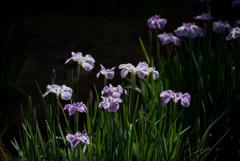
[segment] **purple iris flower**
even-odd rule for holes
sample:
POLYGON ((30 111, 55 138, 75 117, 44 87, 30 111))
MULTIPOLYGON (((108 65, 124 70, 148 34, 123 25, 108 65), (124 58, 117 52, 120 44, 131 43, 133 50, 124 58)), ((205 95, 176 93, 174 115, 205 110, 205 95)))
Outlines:
POLYGON ((225 31, 225 29, 228 29, 229 33, 231 29, 231 28, 230 24, 226 21, 224 21, 218 20, 220 21, 213 22, 213 31, 216 33, 221 33, 225 31))
POLYGON ((70 134, 67 135, 66 138, 70 143, 72 147, 74 147, 80 142, 87 143, 85 144, 90 144, 89 138, 87 134, 87 133, 82 134, 81 132, 77 131, 74 135, 70 134))
POLYGON ((177 98, 179 97, 176 97, 176 93, 170 90, 168 90, 166 91, 161 92, 160 97, 162 97, 163 103, 162 101, 162 106, 168 105, 167 104, 171 99, 173 99, 176 104, 178 100, 177 98))
POLYGON ((65 63, 66 64, 71 60, 72 60, 78 63, 78 65, 83 67, 86 71, 88 71, 92 70, 92 69, 94 66, 95 60, 92 56, 88 54, 84 57, 81 52, 77 52, 77 53, 72 52, 71 54, 72 54, 71 58, 67 59, 65 63))
POLYGON ((196 25, 194 24, 196 23, 183 23, 183 25, 179 27, 175 30, 173 31, 175 32, 177 36, 182 37, 182 36, 186 37, 195 38, 199 36, 200 37, 204 36, 203 35, 203 29, 200 27, 196 25))
POLYGON ((210 16, 212 15, 209 13, 204 13, 200 15, 194 17, 195 20, 203 20, 203 21, 207 20, 211 20, 214 18, 210 16))
POLYGON ((102 97, 102 102, 99 103, 99 108, 103 108, 102 107, 105 109, 108 109, 108 112, 114 112, 118 111, 119 107, 119 103, 122 103, 122 99, 118 98, 113 98, 112 96, 104 97, 102 95, 101 99, 102 97))
POLYGON ((175 36, 171 33, 162 33, 164 34, 159 34, 158 37, 160 40, 162 44, 163 45, 164 45, 168 44, 173 43, 177 46, 179 44, 180 40, 179 38, 175 36))
POLYGON ((154 15, 156 16, 151 16, 153 17, 149 18, 147 22, 150 29, 160 29, 160 30, 164 28, 164 27, 167 22, 167 20, 159 17, 161 16, 159 15, 154 15))
POLYGON ((226 40, 236 39, 236 38, 240 37, 240 28, 238 27, 234 27, 236 28, 232 28, 231 32, 227 35, 226 40))
POLYGON ((181 100, 181 105, 185 107, 189 107, 190 103, 190 101, 191 97, 190 97, 189 93, 185 93, 183 94, 180 92, 174 92, 170 90, 165 91, 161 92, 160 97, 162 97, 162 106, 166 106, 167 104, 171 99, 176 103, 179 101, 177 100, 181 100))
MULTIPOLYGON (((121 94, 123 93, 123 89, 121 85, 116 86, 118 87, 113 87, 110 83, 109 86, 105 86, 102 91, 102 95, 105 94, 107 94, 107 96, 112 96, 114 98, 120 98, 121 94)), ((125 94, 127 94, 127 91, 124 89, 125 94)))
POLYGON ((121 71, 121 77, 123 78, 130 72, 135 75, 137 74, 139 78, 143 79, 147 74, 148 77, 150 73, 151 73, 155 74, 155 78, 157 78, 159 74, 156 74, 159 72, 155 71, 155 68, 149 68, 148 64, 145 62, 139 62, 139 63, 136 68, 131 64, 130 63, 126 64, 121 64, 119 67, 119 69, 123 69, 121 71))
POLYGON ((83 112, 87 113, 87 109, 86 105, 82 102, 78 102, 78 103, 69 104, 65 105, 64 110, 68 110, 69 112, 69 114, 70 116, 74 114, 74 112, 78 111, 82 113, 83 112))
POLYGON ((43 94, 43 98, 44 97, 50 93, 53 93, 57 95, 58 98, 61 94, 61 98, 64 100, 70 100, 72 95, 73 90, 69 87, 68 87, 65 85, 60 86, 58 85, 52 84, 54 85, 47 85, 47 91, 43 94))
POLYGON ((112 79, 113 78, 115 73, 114 72, 115 67, 114 67, 110 69, 105 69, 104 66, 103 67, 100 63, 101 69, 97 74, 97 76, 96 74, 97 78, 101 75, 99 74, 106 75, 104 76, 108 79, 112 79))

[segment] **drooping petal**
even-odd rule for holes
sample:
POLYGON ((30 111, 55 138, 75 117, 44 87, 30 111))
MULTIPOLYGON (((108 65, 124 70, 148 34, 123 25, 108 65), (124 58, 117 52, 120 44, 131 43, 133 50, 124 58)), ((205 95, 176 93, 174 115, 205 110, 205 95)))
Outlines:
POLYGON ((125 68, 126 69, 122 69, 121 72, 121 76, 123 79, 126 75, 127 77, 127 75, 129 71, 129 70, 125 68))
POLYGON ((70 108, 68 109, 69 113, 70 116, 74 114, 76 110, 76 108, 70 108))
POLYGON ((159 77, 159 72, 157 71, 152 71, 154 81, 155 80, 159 77))
POLYGON ((181 97, 181 105, 185 107, 189 107, 190 103, 190 101, 191 97, 190 97, 189 93, 184 93, 181 97))
POLYGON ((111 80, 112 79, 113 79, 115 73, 114 72, 114 71, 107 70, 105 76, 106 78, 111 80))
POLYGON ((72 96, 72 92, 67 91, 61 94, 61 98, 64 100, 70 100, 72 96))
POLYGON ((104 101, 102 105, 103 107, 105 109, 109 108, 111 104, 107 101, 105 101, 105 103, 104 101))
POLYGON ((111 96, 115 98, 119 98, 121 95, 121 93, 117 92, 111 92, 113 93, 109 96, 111 96))
POLYGON ((83 143, 90 144, 89 138, 87 134, 88 133, 85 133, 81 135, 80 138, 80 139, 83 143))
POLYGON ((72 147, 74 147, 81 141, 77 139, 73 136, 75 135, 68 134, 66 137, 66 138, 70 143, 72 147))
POLYGON ((148 73, 149 72, 139 71, 138 70, 137 74, 139 78, 143 79, 148 73))
POLYGON ((87 71, 89 71, 93 69, 94 65, 93 64, 86 61, 87 62, 82 62, 82 67, 87 71))
POLYGON ((117 112, 119 108, 119 103, 114 103, 108 108, 108 112, 117 112))
POLYGON ((166 106, 169 101, 170 101, 170 97, 166 96, 164 97, 162 97, 162 106, 166 106))

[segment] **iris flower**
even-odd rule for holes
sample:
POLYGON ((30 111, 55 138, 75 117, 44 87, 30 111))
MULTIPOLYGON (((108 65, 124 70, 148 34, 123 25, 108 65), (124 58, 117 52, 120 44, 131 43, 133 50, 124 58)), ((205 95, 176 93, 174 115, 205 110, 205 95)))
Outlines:
POLYGON ((214 18, 212 17, 211 17, 210 13, 204 13, 200 15, 194 17, 195 20, 203 20, 203 21, 207 20, 211 20, 214 18))
POLYGON ((172 100, 175 102, 173 103, 177 103, 180 99, 181 101, 181 105, 185 107, 189 107, 190 103, 190 101, 191 97, 190 97, 189 93, 185 93, 183 94, 180 92, 174 92, 170 90, 165 91, 161 92, 160 97, 161 97, 163 102, 162 101, 162 106, 166 106, 169 101, 172 100))
POLYGON ((118 111, 119 107, 119 103, 122 103, 122 99, 118 98, 113 98, 112 96, 104 97, 102 95, 101 99, 102 97, 102 102, 99 103, 99 108, 103 108, 102 107, 105 109, 108 109, 108 112, 114 112, 118 111))
MULTIPOLYGON (((110 83, 109 86, 105 86, 102 91, 102 95, 105 94, 107 94, 107 96, 112 96, 114 98, 120 98, 121 94, 123 93, 123 89, 121 85, 116 86, 118 87, 113 87, 110 83)), ((127 92, 128 91, 124 90, 125 94, 127 94, 127 92)))
POLYGON ((135 67, 130 63, 125 64, 121 64, 119 67, 119 69, 123 69, 121 71, 121 77, 123 78, 130 72, 134 75, 136 75, 137 74, 139 78, 143 79, 145 76, 149 76, 150 73, 152 73, 155 79, 157 79, 159 75, 158 71, 156 71, 154 67, 149 68, 148 64, 145 62, 139 62, 139 64, 135 67))
POLYGON ((68 87, 65 85, 60 86, 58 85, 52 84, 54 85, 47 85, 47 91, 43 94, 43 98, 44 97, 50 93, 52 93, 56 94, 57 97, 62 96, 60 97, 64 100, 70 100, 72 95, 73 90, 69 87, 68 87))
POLYGON ((159 34, 158 37, 162 44, 163 45, 164 45, 168 44, 173 43, 177 46, 179 44, 180 40, 179 38, 175 36, 171 33, 162 33, 164 34, 159 34))
POLYGON ((204 36, 203 35, 203 30, 202 28, 197 26, 197 25, 194 24, 196 23, 183 23, 183 25, 179 27, 175 30, 173 31, 175 32, 177 36, 182 37, 182 36, 186 37, 195 38, 199 36, 200 37, 204 36))
POLYGON ((78 103, 69 104, 65 105, 64 110, 68 110, 69 112, 69 114, 70 116, 74 114, 74 112, 78 111, 82 113, 83 112, 87 113, 87 109, 86 105, 82 102, 78 102, 78 103))
POLYGON ((160 29, 160 30, 164 28, 164 27, 167 22, 167 20, 159 17, 161 16, 159 15, 154 15, 156 16, 151 16, 153 17, 149 18, 147 22, 150 29, 160 29))
POLYGON ((114 67, 110 69, 105 69, 105 67, 104 66, 100 64, 101 68, 101 70, 97 73, 96 77, 97 75, 97 79, 100 75, 100 74, 105 75, 106 78, 108 79, 112 79, 113 78, 115 73, 114 72, 115 67, 114 67))
POLYGON ((70 143, 72 147, 74 147, 80 142, 87 143, 85 144, 90 144, 89 138, 87 134, 87 133, 82 134, 81 132, 77 131, 74 135, 70 134, 67 135, 66 138, 70 143))
POLYGON ((214 33, 221 33, 225 31, 225 29, 228 29, 230 31, 231 30, 231 26, 230 25, 227 21, 223 21, 219 20, 220 21, 213 22, 213 29, 214 33))
POLYGON ((240 37, 240 28, 238 27, 234 27, 236 28, 232 28, 231 32, 227 35, 226 40, 236 39, 236 38, 240 37))
POLYGON ((71 52, 72 56, 70 58, 66 60, 65 64, 66 64, 71 60, 72 60, 78 63, 78 65, 83 67, 86 71, 88 71, 92 70, 92 69, 94 66, 95 61, 93 57, 91 55, 87 54, 86 56, 82 56, 82 53, 81 52, 77 52, 77 53, 72 52, 72 54, 71 52))

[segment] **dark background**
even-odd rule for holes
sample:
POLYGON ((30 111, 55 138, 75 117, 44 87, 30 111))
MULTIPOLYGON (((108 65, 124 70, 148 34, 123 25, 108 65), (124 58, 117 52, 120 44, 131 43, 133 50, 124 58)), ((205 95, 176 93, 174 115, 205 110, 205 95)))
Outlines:
MULTIPOLYGON (((192 0, 105 0, 72 0, 64 1, 50 0, 52 1, 42 0, 33 1, 27 0, 10 0, 0 3, 1 40, 0 53, 1 59, 0 70, 1 70, 0 127, 0 137, 7 148, 12 152, 10 141, 14 136, 16 137, 21 126, 20 111, 20 103, 26 108, 28 95, 32 95, 33 104, 37 109, 41 118, 41 107, 35 81, 37 81, 44 92, 52 77, 52 69, 56 69, 56 84, 69 84, 68 73, 68 69, 76 69, 76 64, 72 63, 64 65, 65 60, 70 57, 72 51, 77 52, 81 51, 83 55, 88 54, 92 55, 96 61, 94 69, 90 72, 81 71, 81 86, 82 92, 79 97, 84 101, 87 100, 89 92, 92 88, 94 82, 100 90, 103 84, 103 78, 96 79, 96 74, 100 69, 99 64, 103 64, 107 69, 122 63, 132 63, 135 65, 140 61, 144 60, 143 54, 137 37, 141 36, 145 42, 148 38, 148 32, 147 19, 156 14, 159 14, 168 21, 164 29, 167 32, 171 32, 184 22, 194 22, 193 17, 201 14, 207 12, 207 6, 206 2, 199 2, 192 0)), ((238 9, 233 9, 231 5, 231 0, 212 0, 210 3, 212 16, 214 17, 214 21, 220 20, 228 20, 233 27, 234 20, 240 18, 240 13, 238 9)), ((119 71, 116 69, 116 77, 112 83, 116 83, 120 80, 119 71)))

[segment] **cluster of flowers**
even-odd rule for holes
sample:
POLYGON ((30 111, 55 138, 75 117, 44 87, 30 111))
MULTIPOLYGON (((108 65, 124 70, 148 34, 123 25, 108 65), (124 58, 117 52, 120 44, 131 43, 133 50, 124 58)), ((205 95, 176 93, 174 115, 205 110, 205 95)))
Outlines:
MULTIPOLYGON (((166 45, 172 43, 177 46, 180 42, 180 39, 177 37, 186 37, 191 38, 202 37, 204 33, 203 29, 202 28, 198 26, 193 22, 194 23, 184 23, 174 31, 177 36, 174 36, 173 33, 168 33, 164 32, 164 33, 158 35, 159 40, 160 40, 162 45, 166 45)), ((226 21, 222 21, 220 20, 212 23, 213 27, 213 32, 216 33, 221 33, 225 31, 227 28, 230 33, 227 35, 226 40, 236 39, 236 38, 240 37, 240 28, 236 26, 240 24, 240 20, 236 20, 234 24, 235 24, 236 28, 231 28, 230 24, 226 21)), ((154 16, 150 17, 147 22, 150 29, 157 29, 162 30, 166 24, 167 20, 163 18, 161 18, 159 14, 154 16)), ((204 13, 202 14, 194 17, 195 20, 200 20, 204 21, 209 20, 213 20, 213 17, 211 17, 210 13, 204 13)))
POLYGON ((180 92, 174 92, 170 90, 165 91, 161 92, 160 96, 162 99, 162 106, 166 106, 168 102, 172 99, 175 102, 173 103, 177 103, 180 99, 181 101, 181 105, 185 107, 189 107, 190 103, 190 101, 191 97, 190 97, 189 93, 185 93, 183 94, 180 92))
POLYGON ((145 76, 149 76, 152 72, 153 78, 155 81, 159 76, 159 72, 155 70, 155 67, 149 67, 147 63, 145 62, 139 62, 139 64, 135 67, 130 63, 125 64, 121 64, 119 67, 120 70, 121 68, 121 77, 124 78, 129 72, 133 74, 134 75, 136 75, 137 74, 139 78, 143 79, 145 76))
MULTIPOLYGON (((101 95, 102 100, 99 104, 99 108, 103 108, 108 110, 108 112, 117 112, 119 108, 119 104, 122 103, 122 99, 120 98, 124 91, 127 96, 127 91, 123 89, 121 85, 115 87, 109 84, 109 86, 105 86, 101 92, 102 96, 101 95)), ((146 62, 140 62, 136 67, 129 63, 127 64, 123 64, 119 65, 119 69, 121 69, 121 76, 122 78, 126 77, 129 72, 134 75, 138 75, 138 77, 142 79, 147 76, 148 78, 151 72, 155 81, 159 76, 159 72, 155 70, 155 67, 149 67, 146 62)), ((56 94, 57 98, 61 97, 64 100, 70 100, 72 96, 73 90, 65 85, 60 86, 60 85, 53 84, 51 85, 47 85, 47 91, 43 95, 43 97, 47 96, 50 92, 56 94)), ((95 60, 89 55, 83 56, 81 52, 76 53, 72 52, 72 56, 65 62, 65 64, 72 60, 78 63, 78 65, 83 67, 85 70, 89 71, 93 69, 95 60)), ((90 143, 87 133, 82 134, 78 130, 74 135, 70 134, 67 135, 66 138, 70 143, 72 147, 75 147, 78 143, 82 142, 88 144, 90 143)), ((87 109, 86 105, 82 102, 73 103, 65 105, 64 110, 68 110, 70 116, 77 112, 83 112, 87 113, 87 109)), ((115 67, 109 69, 105 69, 104 65, 100 65, 101 69, 97 74, 97 78, 102 74, 108 79, 112 79, 114 76, 114 71, 115 67)), ((176 94, 178 99, 181 99, 182 105, 185 107, 189 106, 190 102, 190 95, 186 96, 179 93, 176 94)), ((166 105, 169 100, 167 102, 167 96, 163 96, 163 105, 166 105)), ((55 69, 54 71, 54 79, 55 77, 55 69)), ((162 92, 160 96, 162 98, 162 92)), ((170 97, 173 98, 173 96, 170 97)))
MULTIPOLYGON (((99 108, 103 108, 108 110, 108 112, 114 112, 118 111, 119 107, 119 103, 122 103, 122 99, 120 98, 123 92, 123 89, 121 85, 116 86, 118 87, 113 87, 110 83, 109 86, 105 86, 102 91, 101 93, 102 93, 101 99, 102 97, 102 101, 99 104, 99 108), (103 96, 104 95, 106 94, 108 96, 103 96)), ((127 94, 126 90, 124 90, 125 94, 127 94)))

